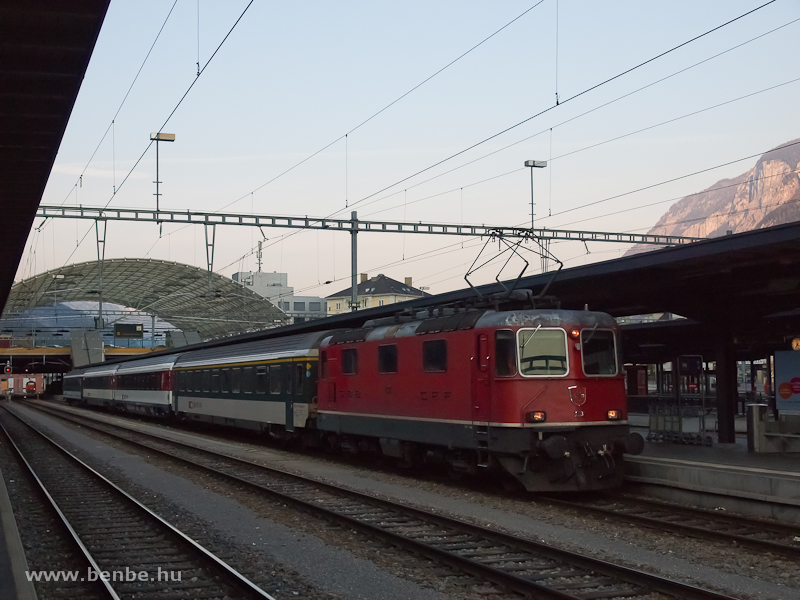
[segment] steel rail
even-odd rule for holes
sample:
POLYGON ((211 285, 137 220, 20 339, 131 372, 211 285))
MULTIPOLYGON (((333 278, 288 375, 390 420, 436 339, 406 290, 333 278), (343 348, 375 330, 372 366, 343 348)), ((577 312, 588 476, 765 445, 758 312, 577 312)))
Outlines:
MULTIPOLYGON (((780 553, 793 558, 800 558, 800 545, 796 546, 741 534, 706 528, 666 519, 662 516, 656 517, 625 512, 625 508, 617 509, 593 505, 589 502, 571 501, 555 498, 548 498, 547 502, 560 506, 570 507, 582 511, 589 511, 599 515, 610 517, 656 529, 703 539, 732 542, 762 550, 780 553)), ((646 505, 673 515, 683 516, 749 529, 755 534, 767 530, 787 537, 791 535, 800 537, 800 528, 792 528, 788 525, 780 526, 740 516, 722 515, 698 508, 684 507, 648 499, 608 496, 608 501, 628 503, 628 509, 631 504, 646 505)))
POLYGON ((152 433, 52 407, 45 408, 37 403, 35 409, 95 430, 134 445, 203 470, 292 504, 306 511, 323 515, 328 518, 410 549, 523 594, 533 594, 536 599, 580 600, 594 598, 634 596, 655 591, 681 599, 714 600, 734 600, 733 597, 580 554, 441 515, 308 478, 273 467, 268 467, 240 458, 218 453, 195 445, 170 439, 152 433), (465 532, 519 551, 530 553, 642 587, 642 590, 614 595, 573 595, 486 565, 476 561, 389 531, 354 518, 243 478, 111 431, 105 430, 103 426, 209 456, 217 460, 221 459, 249 468, 276 475, 305 486, 312 486, 336 495, 410 516, 414 519, 465 532))
POLYGON ((18 461, 24 465, 26 475, 35 482, 37 491, 45 498, 49 506, 58 517, 69 538, 77 548, 80 556, 98 576, 95 584, 103 596, 116 600, 120 600, 118 595, 108 582, 99 576, 101 570, 94 558, 66 517, 34 469, 4 426, 1 422, 0 429, 18 461))
MULTIPOLYGON (((276 599, 186 534, 158 515, 118 486, 13 411, 4 406, 4 410, 37 435, 84 472, 89 474, 104 487, 146 516, 148 520, 155 521, 162 529, 166 529, 180 544, 186 547, 204 562, 212 568, 214 574, 222 577, 225 582, 245 597, 259 598, 267 600, 276 599)), ((74 537, 89 557, 91 556, 77 533, 48 491, 22 453, 15 442, 14 447, 26 464, 74 537)), ((101 571, 94 558, 90 558, 92 567, 100 574, 101 571)), ((120 598, 111 586, 106 583, 113 598, 120 598)), ((6 436, 13 444, 13 439, 5 427, 0 424, 6 436)))

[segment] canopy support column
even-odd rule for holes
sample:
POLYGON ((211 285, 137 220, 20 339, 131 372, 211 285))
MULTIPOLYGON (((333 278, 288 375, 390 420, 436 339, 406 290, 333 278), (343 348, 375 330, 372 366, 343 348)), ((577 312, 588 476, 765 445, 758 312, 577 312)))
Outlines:
POLYGON ((104 219, 95 219, 97 251, 99 276, 98 301, 98 316, 95 321, 96 329, 101 329, 104 327, 103 312, 103 291, 104 259, 106 240, 106 235, 107 221, 104 219))
POLYGON ((212 278, 214 254, 215 234, 215 224, 211 223, 204 223, 205 235, 205 239, 207 262, 208 275, 209 291, 212 287, 212 278))

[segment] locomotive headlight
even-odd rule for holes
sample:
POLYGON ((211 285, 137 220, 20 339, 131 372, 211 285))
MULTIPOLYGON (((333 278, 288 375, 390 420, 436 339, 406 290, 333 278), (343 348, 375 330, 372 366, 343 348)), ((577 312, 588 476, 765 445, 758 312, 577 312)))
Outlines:
POLYGON ((570 335, 574 338, 578 338, 580 334, 579 330, 577 329, 573 329, 570 331, 570 335))
POLYGON ((546 411, 534 411, 527 413, 527 422, 537 423, 546 422, 546 411))
POLYGON ((622 415, 620 410, 609 410, 607 413, 607 419, 610 420, 620 420, 622 415))

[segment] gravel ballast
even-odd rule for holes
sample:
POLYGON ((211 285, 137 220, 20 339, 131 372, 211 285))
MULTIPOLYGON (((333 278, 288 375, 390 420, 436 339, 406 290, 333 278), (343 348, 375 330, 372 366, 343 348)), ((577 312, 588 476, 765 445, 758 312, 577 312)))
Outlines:
MULTIPOLYGON (((704 587, 720 590, 740 597, 789 599, 800 598, 800 566, 797 561, 741 548, 654 531, 535 502, 526 496, 504 496, 495 490, 483 490, 428 479, 418 480, 394 471, 378 470, 317 456, 300 455, 229 438, 186 432, 170 428, 167 433, 171 437, 324 480, 484 524, 494 526, 562 547, 704 587)), ((145 430, 153 428, 162 435, 166 432, 163 427, 95 413, 90 414, 145 430)))

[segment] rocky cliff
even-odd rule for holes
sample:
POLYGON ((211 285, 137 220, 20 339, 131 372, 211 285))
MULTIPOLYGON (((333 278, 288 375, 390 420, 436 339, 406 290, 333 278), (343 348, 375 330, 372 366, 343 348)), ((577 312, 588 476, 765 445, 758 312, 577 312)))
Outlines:
MULTIPOLYGON (((648 233, 697 237, 719 237, 729 231, 735 233, 800 220, 800 138, 783 144, 761 156, 753 168, 738 177, 719 181, 702 192, 685 197, 673 205, 648 233)), ((648 250, 654 247, 635 246, 625 254, 632 254, 648 250)))

